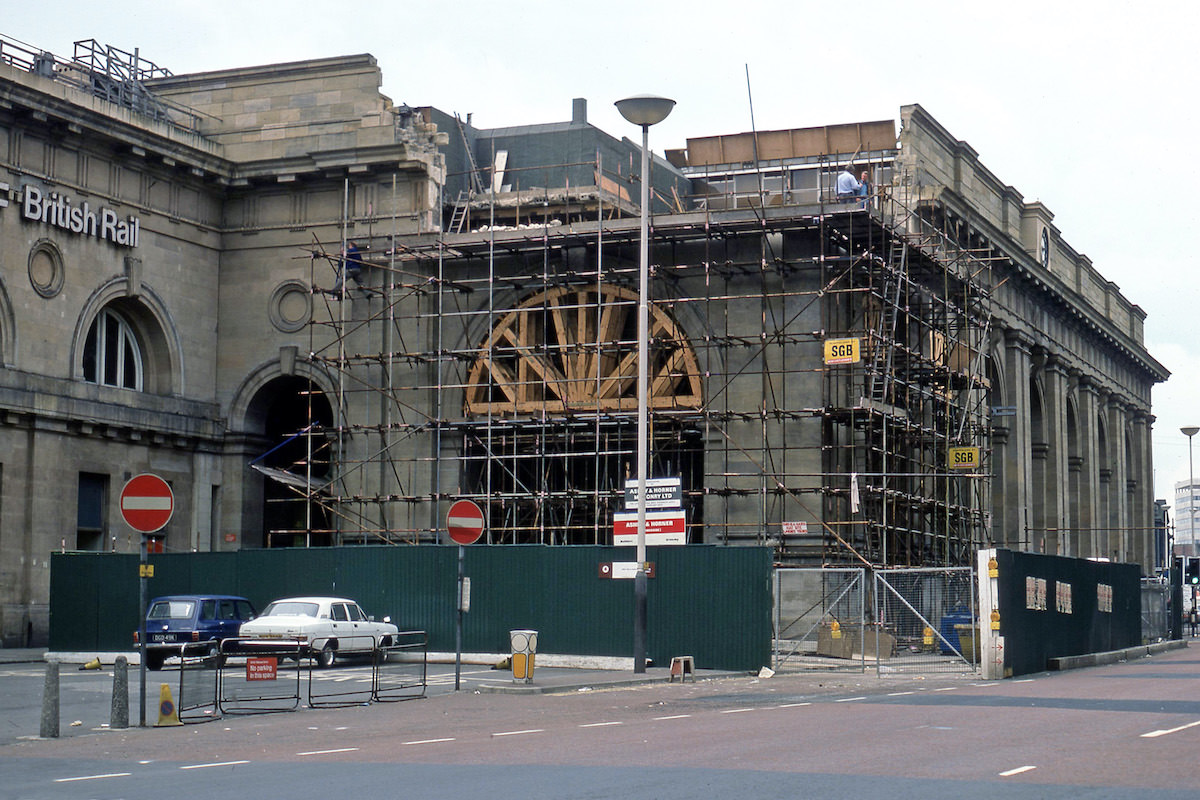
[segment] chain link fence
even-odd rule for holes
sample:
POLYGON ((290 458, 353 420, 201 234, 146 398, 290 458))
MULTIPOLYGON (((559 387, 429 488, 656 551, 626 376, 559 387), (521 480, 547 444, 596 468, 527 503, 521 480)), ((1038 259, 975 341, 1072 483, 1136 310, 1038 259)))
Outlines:
POLYGON ((864 671, 870 667, 880 672, 974 672, 979 664, 975 577, 971 567, 953 568, 917 568, 876 570, 848 568, 817 569, 780 567, 775 573, 774 669, 781 670, 864 671))

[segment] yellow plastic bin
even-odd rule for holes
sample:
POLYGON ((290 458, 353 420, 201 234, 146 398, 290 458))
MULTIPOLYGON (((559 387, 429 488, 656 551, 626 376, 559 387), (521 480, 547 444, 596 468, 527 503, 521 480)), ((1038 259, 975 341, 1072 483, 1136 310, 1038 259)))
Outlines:
POLYGON ((960 646, 961 654, 975 664, 979 664, 981 659, 979 633, 978 629, 975 625, 954 624, 960 646))
POLYGON ((536 630, 519 629, 510 631, 510 661, 512 668, 514 682, 520 681, 531 683, 534 672, 538 633, 536 630))

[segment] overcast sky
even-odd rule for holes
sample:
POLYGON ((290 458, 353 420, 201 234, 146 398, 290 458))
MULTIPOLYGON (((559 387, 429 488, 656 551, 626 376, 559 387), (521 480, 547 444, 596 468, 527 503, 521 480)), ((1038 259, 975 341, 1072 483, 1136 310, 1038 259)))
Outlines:
POLYGON ((1195 200, 1189 195, 1200 170, 1195 153, 1198 56, 1190 4, 1099 0, 1090 2, 829 2, 608 0, 603 3, 459 0, 440 2, 207 1, 5 3, 0 34, 70 57, 74 41, 90 39, 139 54, 176 74, 367 52, 382 66, 384 92, 395 102, 472 115, 480 128, 569 120, 573 97, 587 98, 590 121, 617 137, 639 135, 612 108, 614 99, 652 92, 678 100, 674 114, 650 131, 653 150, 682 147, 690 137, 751 130, 747 69, 757 130, 898 118, 900 106, 919 102, 958 139, 966 140, 998 179, 1048 206, 1066 240, 1147 314, 1146 347, 1174 376, 1153 391, 1156 495, 1173 503, 1173 482, 1188 478, 1188 445, 1178 428, 1200 422, 1197 403, 1200 315, 1195 280, 1195 200))

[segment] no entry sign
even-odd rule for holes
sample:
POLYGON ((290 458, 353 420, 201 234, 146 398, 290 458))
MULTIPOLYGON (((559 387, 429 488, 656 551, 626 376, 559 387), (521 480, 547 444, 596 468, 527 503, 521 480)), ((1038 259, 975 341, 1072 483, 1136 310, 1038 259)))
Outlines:
POLYGON ((484 528, 484 517, 483 513, 477 504, 469 500, 458 500, 450 508, 447 519, 447 528, 450 538, 455 542, 461 545, 467 545, 472 544, 480 538, 484 528))
POLYGON ((152 533, 161 529, 169 522, 173 513, 173 494, 167 482, 157 475, 146 473, 132 477, 125 485, 120 494, 120 511, 125 522, 135 530, 144 533, 152 533))

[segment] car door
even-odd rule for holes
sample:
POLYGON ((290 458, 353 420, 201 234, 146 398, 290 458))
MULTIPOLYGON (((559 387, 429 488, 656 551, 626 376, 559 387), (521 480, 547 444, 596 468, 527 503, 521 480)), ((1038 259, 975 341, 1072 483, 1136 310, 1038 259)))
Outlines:
POLYGON ((198 639, 205 640, 216 638, 220 638, 220 613, 218 601, 214 599, 205 599, 200 604, 200 610, 194 628, 198 639))
POLYGON ((373 649, 379 642, 380 627, 378 623, 369 618, 357 603, 351 603, 349 609, 350 617, 354 622, 357 634, 360 638, 360 647, 373 649))
MULTIPOLYGON (((353 635, 353 627, 350 621, 350 617, 345 603, 340 603, 331 604, 331 622, 332 636, 342 639, 353 635)), ((344 649, 344 643, 339 640, 339 649, 344 649)))
POLYGON ((236 636, 241 624, 235 600, 231 598, 224 598, 219 601, 219 634, 216 638, 221 639, 232 638, 236 636))

